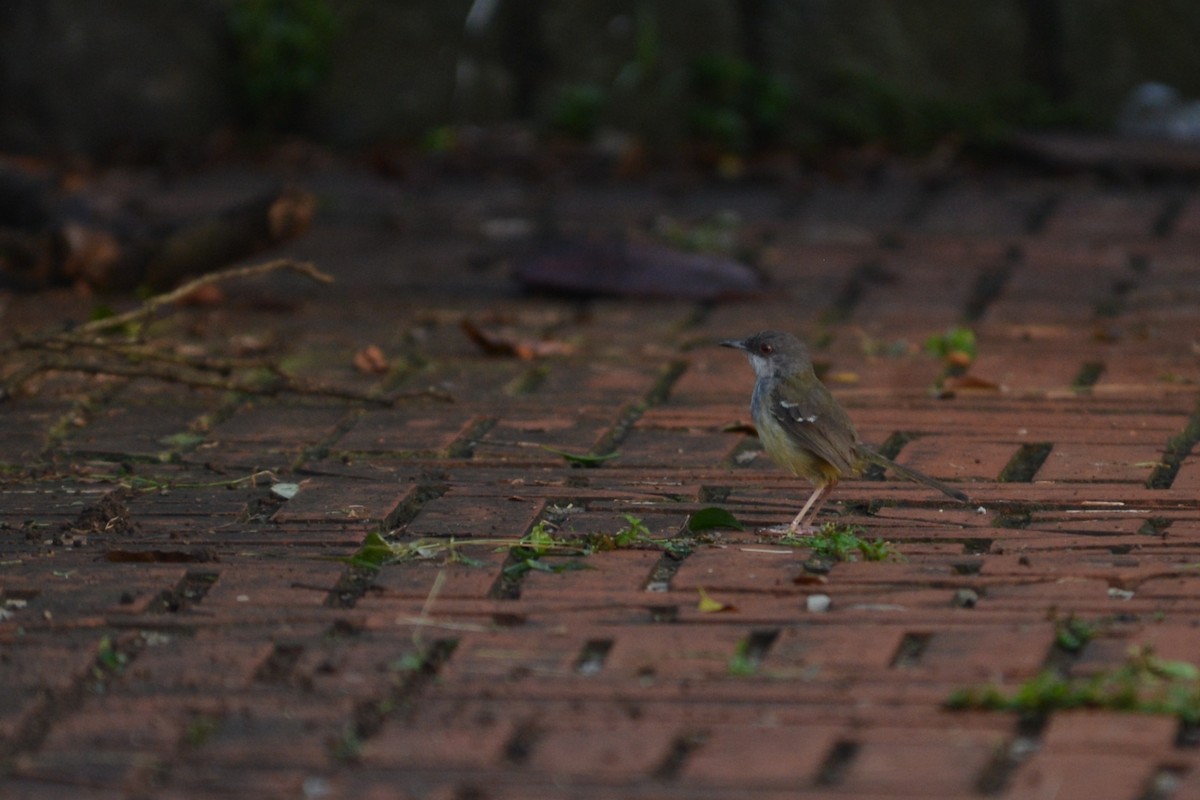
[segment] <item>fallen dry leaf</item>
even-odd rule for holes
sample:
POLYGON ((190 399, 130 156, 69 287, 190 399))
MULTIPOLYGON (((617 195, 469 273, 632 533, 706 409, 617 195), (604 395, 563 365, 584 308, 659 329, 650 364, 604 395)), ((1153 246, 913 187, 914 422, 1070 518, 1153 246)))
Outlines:
POLYGON ((1000 386, 993 382, 972 375, 968 374, 960 376, 948 376, 943 380, 942 390, 946 392, 967 391, 978 391, 991 392, 1000 390, 1000 386))
POLYGON ((385 374, 389 368, 389 361, 380 348, 374 345, 369 345, 355 353, 353 359, 353 365, 360 372, 367 374, 385 374))
POLYGON ((489 355, 504 356, 514 356, 523 360, 529 360, 550 356, 559 356, 573 354, 576 349, 575 345, 560 341, 526 337, 509 328, 487 329, 482 328, 471 320, 464 318, 460 324, 467 336, 489 355))
POLYGON ((972 354, 968 352, 960 350, 955 350, 948 353, 945 358, 946 362, 953 367, 965 368, 970 366, 974 358, 972 354))

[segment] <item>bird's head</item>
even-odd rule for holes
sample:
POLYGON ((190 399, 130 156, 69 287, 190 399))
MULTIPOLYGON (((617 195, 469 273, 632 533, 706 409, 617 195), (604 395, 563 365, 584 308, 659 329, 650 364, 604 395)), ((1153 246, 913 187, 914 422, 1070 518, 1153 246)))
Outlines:
POLYGON ((741 350, 746 354, 757 376, 762 377, 778 374, 786 374, 811 368, 811 361, 807 347, 800 339, 789 333, 777 331, 761 331, 741 340, 722 340, 720 345, 741 350))

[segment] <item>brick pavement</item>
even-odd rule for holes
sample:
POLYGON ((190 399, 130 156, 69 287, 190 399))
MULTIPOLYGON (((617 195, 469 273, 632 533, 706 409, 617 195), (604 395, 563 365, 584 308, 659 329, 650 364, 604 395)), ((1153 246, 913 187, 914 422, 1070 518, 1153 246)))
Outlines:
MULTIPOLYGON (((242 398, 169 386, 57 376, 0 415, 0 676, 0 794, 5 797, 708 798, 851 797, 1163 798, 1200 796, 1200 750, 1173 717, 1062 711, 1032 722, 1010 713, 946 710, 952 691, 989 682, 1012 688, 1049 666, 1081 674, 1121 664, 1130 645, 1152 645, 1163 657, 1200 661, 1194 624, 1200 611, 1200 457, 1192 452, 1198 428, 1200 195, 1176 186, 1123 188, 1085 180, 971 174, 931 187, 899 171, 870 185, 815 179, 802 187, 586 186, 566 190, 558 207, 568 226, 633 227, 660 213, 686 220, 734 209, 776 288, 764 299, 708 305, 604 299, 585 302, 518 297, 502 269, 469 259, 483 221, 532 212, 537 188, 507 181, 394 187, 322 172, 309 180, 343 204, 292 250, 340 277, 332 294, 291 287, 289 313, 259 301, 276 290, 259 284, 215 307, 183 310, 174 324, 187 337, 219 346, 235 335, 255 336, 302 373, 364 388, 442 390, 455 400, 412 399, 388 409, 327 400, 242 398), (894 543, 903 560, 810 566, 806 549, 785 548, 754 529, 787 521, 808 492, 731 424, 746 419, 751 373, 738 357, 708 344, 773 325, 819 340, 818 359, 867 441, 899 443, 898 459, 966 488, 981 511, 949 505, 922 487, 883 479, 842 483, 826 515, 894 543), (696 537, 689 554, 645 546, 589 554, 580 570, 505 575, 506 551, 472 540, 521 537, 541 520, 558 520, 563 532, 616 534, 632 513, 657 537, 683 536, 689 513, 713 504, 731 510, 752 530, 696 537), (956 323, 978 332, 977 376, 1001 387, 937 400, 930 391, 941 365, 910 347, 956 323), (531 362, 484 356, 457 327, 467 314, 576 343, 576 354, 531 362), (473 565, 433 557, 366 571, 343 563, 373 531, 398 542, 454 540, 473 565), (1100 635, 1076 653, 1057 643, 1055 622, 1071 615, 1097 624, 1100 635), (374 342, 393 360, 381 379, 353 372, 351 354, 374 342), (540 446, 615 457, 592 469, 574 467, 540 446), (273 479, 301 484, 289 501, 271 494, 273 479), (701 590, 730 609, 702 612, 701 590)), ((3 298, 7 330, 86 312, 86 300, 53 294, 3 298)))

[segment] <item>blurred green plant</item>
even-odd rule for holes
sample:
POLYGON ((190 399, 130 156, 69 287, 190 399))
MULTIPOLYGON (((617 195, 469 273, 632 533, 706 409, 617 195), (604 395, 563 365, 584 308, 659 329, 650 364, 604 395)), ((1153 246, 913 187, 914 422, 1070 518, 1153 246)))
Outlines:
POLYGON ((549 125, 555 132, 579 140, 590 140, 599 129, 603 112, 607 102, 607 92, 593 83, 568 84, 560 88, 551 107, 549 125))
POLYGON ((691 64, 689 75, 692 93, 694 97, 689 119, 693 134, 726 152, 741 154, 778 142, 793 98, 790 86, 779 77, 766 74, 742 59, 716 54, 699 57, 691 64))
POLYGON ((1165 660, 1158 656, 1147 646, 1130 648, 1125 663, 1111 669, 1100 671, 1088 677, 1067 677, 1050 670, 1045 670, 1008 693, 992 685, 957 690, 946 700, 946 707, 956 710, 983 710, 1014 711, 1030 714, 1045 714, 1058 710, 1085 708, 1153 714, 1172 714, 1191 726, 1200 722, 1200 669, 1190 662, 1165 660))
POLYGON ((227 18, 235 49, 235 85, 247 119, 258 127, 271 130, 287 129, 297 124, 304 104, 332 66, 333 47, 340 29, 338 18, 329 0, 232 0, 227 18))
POLYGON ((1085 109, 1052 100, 1043 88, 1033 84, 1000 84, 967 100, 941 97, 909 91, 875 71, 856 66, 834 68, 822 78, 819 96, 827 99, 812 104, 803 111, 813 132, 812 146, 882 144, 901 152, 914 153, 926 152, 951 137, 978 152, 987 153, 1001 147, 1016 129, 1085 125, 1089 119, 1085 109))
POLYGON ((974 361, 977 355, 977 345, 975 333, 972 329, 960 326, 947 329, 944 333, 931 335, 924 343, 924 350, 931 355, 944 361, 951 366, 967 367, 974 361))

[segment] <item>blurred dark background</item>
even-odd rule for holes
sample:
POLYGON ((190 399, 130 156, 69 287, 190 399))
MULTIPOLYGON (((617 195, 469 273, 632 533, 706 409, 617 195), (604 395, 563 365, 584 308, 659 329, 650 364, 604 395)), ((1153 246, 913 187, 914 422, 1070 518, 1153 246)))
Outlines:
POLYGON ((1180 0, 576 0, 6 0, 0 9, 0 151, 40 155, 77 154, 100 160, 153 159, 293 135, 336 149, 401 143, 430 150, 451 147, 464 128, 514 122, 559 138, 669 154, 685 142, 689 152, 713 159, 769 150, 816 154, 832 145, 881 144, 897 152, 923 152, 949 139, 984 151, 1001 145, 1017 130, 1109 131, 1134 86, 1153 79, 1175 88, 1183 98, 1200 97, 1200 4, 1180 0))

